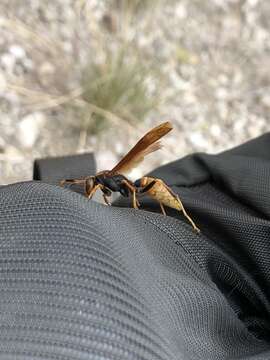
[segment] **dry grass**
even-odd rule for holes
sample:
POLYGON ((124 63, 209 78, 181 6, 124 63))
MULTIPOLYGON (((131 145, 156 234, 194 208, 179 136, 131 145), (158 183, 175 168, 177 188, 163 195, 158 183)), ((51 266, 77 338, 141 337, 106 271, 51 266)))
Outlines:
MULTIPOLYGON (((15 17, 7 18, 3 26, 18 37, 31 54, 32 60, 36 65, 44 62, 52 64, 55 71, 48 76, 39 72, 38 66, 28 75, 18 80, 14 79, 7 85, 7 90, 12 93, 16 93, 19 97, 25 113, 39 111, 46 111, 49 117, 53 118, 51 110, 61 107, 58 111, 62 113, 67 127, 77 128, 80 135, 77 148, 81 150, 86 147, 88 135, 96 135, 112 126, 119 126, 133 133, 141 134, 140 128, 144 128, 143 122, 147 115, 158 103, 158 99, 150 94, 148 84, 155 75, 149 68, 154 68, 150 64, 146 67, 141 60, 145 55, 140 54, 135 41, 128 41, 126 37, 103 29, 101 23, 95 22, 86 11, 80 11, 85 6, 85 1, 78 2, 76 8, 80 25, 89 24, 89 28, 85 28, 95 41, 94 45, 103 60, 97 63, 91 52, 91 44, 85 43, 87 49, 89 44, 89 61, 85 63, 76 62, 76 57, 64 56, 63 44, 58 39, 43 35, 38 28, 31 28, 15 17), (70 79, 76 79, 73 83, 70 79)), ((151 7, 152 1, 119 1, 108 2, 108 11, 112 11, 120 25, 119 30, 125 28, 126 33, 131 28, 134 16, 147 7, 151 7)), ((78 39, 74 39, 75 44, 78 39)))
MULTIPOLYGON (((98 64, 94 62, 95 58, 89 57, 88 63, 78 71, 78 66, 72 63, 72 56, 68 59, 62 56, 63 52, 61 43, 48 37, 45 37, 36 30, 23 23, 18 19, 14 17, 5 20, 2 26, 17 35, 27 47, 31 45, 32 59, 38 63, 45 60, 53 64, 56 70, 54 76, 50 77, 50 82, 43 80, 38 72, 32 72, 31 77, 10 83, 8 89, 18 94, 22 99, 25 111, 42 111, 64 105, 63 111, 67 111, 67 118, 73 117, 72 125, 95 134, 100 132, 110 125, 112 117, 106 115, 113 114, 115 118, 132 125, 136 125, 144 119, 147 114, 155 105, 156 101, 149 93, 147 86, 149 72, 140 60, 136 44, 132 42, 127 47, 126 40, 117 37, 117 47, 111 50, 110 43, 97 24, 91 28, 93 38, 96 38, 100 45, 100 51, 105 54, 103 62, 98 64), (77 67, 75 78, 81 73, 81 79, 78 87, 72 90, 66 84, 72 70, 77 67)), ((108 3, 108 10, 111 8, 118 9, 119 22, 123 21, 127 27, 125 15, 129 18, 142 9, 158 2, 147 0, 113 0, 108 3)), ((87 4, 87 0, 77 0, 76 7, 81 17, 81 11, 87 4)))

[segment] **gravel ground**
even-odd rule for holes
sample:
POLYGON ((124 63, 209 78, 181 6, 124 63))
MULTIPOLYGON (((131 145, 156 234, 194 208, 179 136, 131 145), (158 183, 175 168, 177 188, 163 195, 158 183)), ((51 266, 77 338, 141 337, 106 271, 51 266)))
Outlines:
POLYGON ((263 0, 214 0, 210 1, 192 0, 171 1, 159 0, 157 5, 142 9, 128 24, 108 7, 108 1, 96 0, 23 0, 0 0, 0 184, 32 179, 32 159, 49 156, 70 154, 86 151, 95 151, 100 169, 109 168, 127 151, 146 130, 163 121, 170 120, 174 125, 174 131, 164 139, 164 150, 150 156, 141 167, 134 172, 132 176, 137 177, 159 165, 176 159, 192 152, 205 151, 211 153, 216 153, 269 131, 270 87, 269 57, 270 53, 270 2, 263 0), (116 48, 123 37, 135 45, 142 62, 154 63, 160 72, 158 77, 149 74, 149 90, 160 95, 160 102, 147 116, 144 122, 133 128, 120 119, 114 119, 109 128, 97 137, 80 130, 78 117, 61 100, 63 95, 72 94, 80 87, 81 70, 90 58, 102 61, 104 47, 116 48), (115 21, 121 30, 114 34, 115 21))

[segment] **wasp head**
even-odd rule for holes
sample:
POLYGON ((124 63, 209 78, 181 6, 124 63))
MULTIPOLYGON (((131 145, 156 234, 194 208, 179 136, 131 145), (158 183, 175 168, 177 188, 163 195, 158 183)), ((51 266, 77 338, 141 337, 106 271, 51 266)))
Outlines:
POLYGON ((85 187, 86 193, 90 193, 94 186, 96 181, 96 177, 94 176, 90 176, 92 177, 88 177, 85 181, 85 187))

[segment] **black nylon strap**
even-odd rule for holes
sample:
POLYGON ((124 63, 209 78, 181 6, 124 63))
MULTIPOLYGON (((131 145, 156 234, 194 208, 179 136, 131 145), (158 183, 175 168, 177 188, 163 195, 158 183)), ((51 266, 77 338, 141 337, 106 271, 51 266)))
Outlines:
POLYGON ((94 155, 93 153, 87 153, 85 154, 81 154, 70 156, 57 157, 40 159, 35 160, 34 164, 33 179, 53 184, 58 184, 60 180, 71 178, 81 178, 87 176, 92 175, 96 173, 96 165, 94 155))

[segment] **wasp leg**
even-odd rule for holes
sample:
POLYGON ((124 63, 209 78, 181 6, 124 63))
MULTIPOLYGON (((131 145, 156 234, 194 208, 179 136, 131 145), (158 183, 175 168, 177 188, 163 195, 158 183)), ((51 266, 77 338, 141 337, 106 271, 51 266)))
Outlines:
POLYGON ((136 187, 131 185, 127 180, 123 180, 122 183, 123 184, 125 184, 129 189, 132 193, 133 199, 133 207, 136 209, 138 209, 138 206, 139 204, 136 197, 136 187))
POLYGON ((103 186, 102 188, 101 186, 101 190, 103 194, 102 193, 104 201, 109 207, 111 204, 109 200, 108 200, 112 194, 112 193, 107 187, 103 186))
POLYGON ((164 207, 162 203, 160 201, 159 203, 160 207, 162 211, 163 215, 167 215, 164 207))
POLYGON ((188 219, 192 226, 195 231, 199 233, 200 231, 200 230, 195 224, 191 218, 186 212, 184 207, 178 195, 175 195, 177 200, 181 207, 181 209, 185 217, 188 219))
POLYGON ((105 203, 109 206, 111 205, 110 201, 109 201, 107 196, 104 194, 103 193, 103 198, 105 203))
POLYGON ((136 196, 136 192, 137 191, 133 190, 133 207, 136 209, 138 209, 138 202, 136 196))
POLYGON ((200 231, 200 230, 195 224, 191 218, 187 213, 178 195, 172 191, 170 187, 161 180, 160 180, 166 188, 177 201, 179 204, 181 208, 180 212, 181 211, 182 211, 184 215, 188 220, 191 224, 194 230, 199 233, 200 231))
POLYGON ((102 185, 100 184, 95 185, 92 189, 91 189, 89 193, 87 191, 87 194, 86 192, 88 199, 91 199, 95 193, 99 188, 102 188, 102 185))
POLYGON ((76 184, 85 184, 85 181, 87 180, 83 179, 67 179, 60 181, 60 186, 64 186, 66 184, 71 184, 69 185, 76 184))
MULTIPOLYGON (((144 187, 140 187, 136 188, 136 192, 137 194, 141 194, 146 192, 151 189, 154 185, 156 181, 152 181, 152 182, 144 187)), ((140 204, 137 199, 137 203, 139 207, 140 205, 140 204)))
MULTIPOLYGON (((157 180, 154 180, 144 187, 139 187, 136 192, 139 194, 140 194, 144 193, 148 191, 155 185, 156 181, 157 180)), ((166 215, 166 214, 163 204, 159 202, 161 209, 163 214, 166 215)))
MULTIPOLYGON (((162 184, 176 200, 179 204, 181 209, 179 210, 182 211, 184 215, 188 220, 191 224, 194 230, 199 233, 200 231, 200 230, 195 224, 191 218, 187 213, 178 195, 172 191, 170 187, 160 179, 156 179, 156 180, 152 182, 143 189, 143 193, 144 191, 148 191, 153 185, 158 182, 162 184), (151 185, 152 183, 152 186, 151 185)), ((164 215, 165 215, 164 212, 165 212, 163 204, 160 203, 160 206, 164 215)))
MULTIPOLYGON (((153 181, 149 183, 149 184, 144 187, 140 189, 139 190, 140 193, 143 193, 148 191, 155 185, 157 181, 160 181, 158 180, 153 180, 153 181)), ((159 203, 160 207, 163 214, 163 215, 167 215, 163 204, 160 201, 159 203)))

